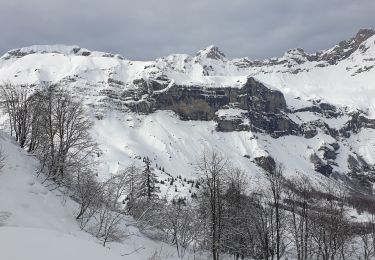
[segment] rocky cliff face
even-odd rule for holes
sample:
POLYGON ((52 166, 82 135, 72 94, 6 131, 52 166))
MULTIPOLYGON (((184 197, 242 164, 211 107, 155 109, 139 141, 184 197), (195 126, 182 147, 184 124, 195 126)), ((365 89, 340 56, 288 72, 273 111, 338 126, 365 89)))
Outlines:
MULTIPOLYGON (((241 88, 206 88, 203 86, 198 86, 164 85, 165 89, 156 88, 156 91, 151 92, 144 102, 135 106, 129 106, 133 111, 137 112, 150 113, 157 110, 171 110, 177 114, 183 120, 216 120, 218 123, 218 131, 233 131, 247 129, 257 132, 264 132, 270 134, 275 137, 292 134, 299 134, 299 126, 287 117, 288 110, 285 99, 282 92, 267 87, 260 82, 250 77, 241 88), (230 120, 224 116, 217 116, 216 113, 220 110, 230 109, 231 108, 239 109, 246 112, 236 117, 232 117, 230 120), (246 119, 249 122, 248 127, 241 127, 246 119)), ((152 81, 146 84, 150 86, 161 86, 156 81, 152 81)))
MULTIPOLYGON (((241 88, 233 87, 219 88, 211 87, 178 85, 173 83, 169 80, 142 82, 148 91, 143 92, 150 94, 141 102, 136 105, 128 107, 135 112, 148 114, 160 110, 170 110, 177 114, 181 120, 204 121, 216 121, 216 130, 222 132, 245 131, 267 134, 274 138, 292 135, 307 139, 312 139, 321 133, 331 137, 334 141, 328 144, 323 144, 313 153, 308 158, 315 171, 327 177, 337 172, 337 157, 340 152, 340 144, 346 145, 344 140, 354 134, 358 134, 363 129, 375 129, 375 119, 369 119, 363 111, 348 112, 343 108, 318 100, 314 100, 307 106, 293 110, 289 108, 283 93, 273 87, 269 87, 253 78, 249 77, 241 88), (314 114, 319 119, 299 122, 291 118, 306 114, 314 114), (334 120, 339 118, 346 118, 346 122, 339 127, 331 127, 326 120, 334 120)), ((369 164, 357 154, 349 154, 347 159, 348 175, 368 191, 375 180, 375 166, 369 164)), ((254 163, 264 170, 272 170, 276 163, 272 156, 268 155, 254 158, 254 163)))

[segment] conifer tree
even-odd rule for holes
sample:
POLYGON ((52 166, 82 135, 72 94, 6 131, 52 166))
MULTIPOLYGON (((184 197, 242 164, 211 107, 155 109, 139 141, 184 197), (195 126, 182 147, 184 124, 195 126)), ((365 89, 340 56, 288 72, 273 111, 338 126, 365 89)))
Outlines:
POLYGON ((158 181, 156 175, 151 169, 150 164, 151 166, 151 161, 147 156, 143 161, 145 164, 144 170, 143 170, 141 175, 140 190, 140 196, 145 197, 147 197, 147 199, 154 199, 158 197, 157 192, 158 194, 160 190, 161 189, 155 185, 158 181))

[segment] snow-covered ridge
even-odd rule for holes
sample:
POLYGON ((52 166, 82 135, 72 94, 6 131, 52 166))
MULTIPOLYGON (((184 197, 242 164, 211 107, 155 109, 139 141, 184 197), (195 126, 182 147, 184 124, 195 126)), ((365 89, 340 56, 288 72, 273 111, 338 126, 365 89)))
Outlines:
POLYGON ((77 92, 84 93, 89 102, 100 105, 109 98, 118 105, 125 106, 130 102, 142 100, 154 91, 160 91, 164 87, 152 88, 140 82, 158 81, 162 85, 167 86, 172 80, 174 85, 189 86, 198 86, 204 88, 242 88, 249 76, 253 77, 270 87, 278 89, 287 97, 288 105, 294 103, 293 98, 300 98, 307 101, 312 100, 321 100, 339 106, 343 106, 361 110, 367 113, 369 117, 375 117, 375 85, 374 81, 375 61, 375 31, 371 29, 361 29, 353 38, 341 42, 332 48, 311 54, 307 53, 301 49, 294 49, 287 52, 280 58, 276 58, 263 61, 253 61, 247 58, 229 60, 219 48, 212 45, 200 51, 194 56, 186 54, 175 54, 160 58, 154 61, 133 61, 125 60, 121 56, 107 53, 91 51, 77 46, 53 45, 38 45, 12 50, 3 55, 0 59, 0 81, 27 84, 37 84, 46 82, 61 83, 70 87, 77 92), (130 97, 128 92, 133 92, 130 97))
MULTIPOLYGON (((273 65, 277 63, 284 63, 299 59, 298 62, 302 63, 310 61, 325 61, 329 62, 331 58, 341 59, 346 58, 357 49, 361 49, 364 53, 368 48, 366 45, 373 43, 375 38, 369 41, 366 41, 375 35, 375 30, 371 29, 360 29, 356 35, 350 39, 342 41, 333 47, 326 50, 319 51, 315 53, 306 53, 303 49, 299 48, 288 50, 282 57, 266 59, 262 61, 254 60, 254 61, 246 57, 233 59, 231 62, 245 61, 250 66, 273 65)), ((36 45, 10 50, 0 58, 7 59, 14 57, 19 58, 31 54, 40 53, 38 54, 55 53, 66 55, 73 55, 107 57, 122 57, 117 54, 95 51, 91 51, 85 48, 82 48, 76 45, 67 45, 58 44, 54 45, 36 45)), ((190 56, 186 54, 174 54, 170 56, 178 56, 185 57, 185 62, 187 57, 225 61, 229 61, 221 50, 217 46, 211 45, 203 49, 198 51, 195 56, 190 56)), ((166 59, 171 58, 168 55, 166 59)))
POLYGON ((0 59, 20 58, 32 54, 60 54, 68 56, 73 55, 80 56, 103 57, 115 57, 123 59, 120 55, 116 55, 109 53, 95 51, 93 52, 85 48, 82 48, 76 45, 68 46, 70 45, 32 45, 34 46, 25 47, 11 50, 4 54, 0 59))

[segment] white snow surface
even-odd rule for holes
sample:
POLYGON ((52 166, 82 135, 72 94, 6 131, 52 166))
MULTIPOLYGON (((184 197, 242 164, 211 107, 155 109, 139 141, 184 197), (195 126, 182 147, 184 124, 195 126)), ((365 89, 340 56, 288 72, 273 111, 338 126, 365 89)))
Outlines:
POLYGON ((112 260, 146 260, 156 251, 161 251, 161 255, 169 259, 176 259, 175 249, 171 246, 158 241, 148 239, 134 227, 128 226, 126 231, 128 236, 122 243, 113 242, 103 247, 97 239, 80 229, 74 217, 77 213, 78 207, 76 203, 67 198, 62 197, 60 191, 50 191, 45 184, 41 184, 42 178, 36 177, 36 160, 19 147, 15 141, 0 131, 0 146, 5 154, 5 166, 0 172, 0 251, 1 259, 8 260, 43 260, 52 259, 56 260, 79 259, 101 260, 105 259, 112 260))
POLYGON ((114 254, 109 250, 104 248, 97 244, 84 239, 79 238, 66 234, 54 231, 43 229, 12 227, 2 227, 0 230, 0 242, 2 246, 1 254, 4 259, 11 260, 33 260, 52 259, 56 260, 77 259, 104 260, 103 259, 119 260, 124 258, 119 255, 114 254))

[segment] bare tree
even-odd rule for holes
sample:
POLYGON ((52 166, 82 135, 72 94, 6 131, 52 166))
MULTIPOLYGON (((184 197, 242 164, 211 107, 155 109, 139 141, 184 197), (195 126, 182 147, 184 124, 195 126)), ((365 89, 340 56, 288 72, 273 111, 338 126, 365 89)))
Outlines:
POLYGON ((121 224, 123 220, 124 216, 122 212, 118 212, 111 210, 113 209, 104 204, 99 208, 98 214, 94 215, 96 220, 95 225, 93 225, 94 231, 95 236, 102 241, 104 246, 109 242, 117 241, 121 241, 125 236, 125 234, 121 228, 121 224))
POLYGON ((372 204, 371 210, 369 210, 370 213, 369 228, 371 240, 371 246, 374 257, 375 255, 375 212, 372 204))
POLYGON ((88 190, 88 195, 91 195, 91 198, 86 198, 85 205, 81 205, 81 212, 85 212, 82 216, 88 215, 91 221, 91 225, 87 230, 103 242, 104 247, 108 242, 119 241, 125 237, 125 233, 123 229, 124 210, 122 205, 119 200, 121 196, 119 195, 122 190, 123 192, 125 183, 121 181, 121 178, 115 178, 113 177, 100 184, 94 179, 89 178, 88 181, 89 187, 84 187, 82 188, 88 190), (96 192, 96 194, 92 194, 92 192, 96 192))
POLYGON ((173 199, 171 203, 167 204, 164 208, 162 212, 163 217, 160 222, 158 226, 167 236, 167 239, 176 247, 177 253, 179 258, 183 258, 188 247, 198 240, 201 234, 200 221, 196 217, 196 210, 193 205, 185 200, 178 200, 173 199))
POLYGON ((310 214, 313 202, 312 198, 313 190, 312 186, 309 180, 306 176, 301 176, 300 178, 296 178, 287 181, 286 186, 287 186, 285 203, 287 208, 290 212, 289 224, 290 230, 292 237, 292 241, 294 245, 297 256, 297 260, 306 260, 311 259, 311 255, 312 245, 311 241, 310 218, 310 214))
POLYGON ((120 171, 114 175, 106 181, 106 186, 108 191, 111 191, 106 194, 106 196, 110 196, 109 200, 113 202, 112 203, 111 207, 116 208, 120 207, 120 205, 119 205, 125 198, 129 193, 128 188, 128 184, 129 178, 127 169, 126 169, 122 171, 120 171))
POLYGON ((103 193, 102 185, 96 181, 96 177, 93 172, 88 169, 80 169, 75 176, 75 178, 71 187, 73 194, 73 198, 78 202, 80 206, 76 219, 80 221, 81 228, 83 229, 92 218, 97 212, 101 206, 101 204, 103 193))
POLYGON ((126 205, 127 212, 131 214, 132 214, 133 207, 137 205, 137 200, 140 196, 140 191, 139 184, 141 180, 141 170, 133 164, 132 164, 124 170, 120 175, 124 175, 126 189, 126 193, 127 193, 125 198, 123 201, 126 205))
POLYGON ((38 147, 39 142, 42 142, 45 135, 43 137, 43 118, 42 116, 45 112, 43 105, 43 101, 42 103, 44 93, 40 91, 36 91, 30 100, 30 104, 29 104, 31 116, 31 127, 28 148, 28 152, 34 152, 38 147))
POLYGON ((267 198, 266 200, 262 194, 256 193, 252 195, 253 202, 250 202, 249 213, 253 221, 252 225, 248 223, 249 232, 254 232, 256 239, 255 256, 259 257, 263 259, 274 259, 275 255, 276 248, 275 229, 274 221, 275 215, 274 208, 267 198))
POLYGON ((92 125, 86 114, 81 101, 74 98, 66 91, 62 90, 56 84, 29 96, 25 86, 13 86, 9 84, 0 88, 3 99, 2 103, 8 113, 10 125, 21 147, 25 147, 29 143, 29 151, 34 151, 40 161, 41 170, 46 176, 45 181, 50 180, 59 187, 63 186, 79 204, 79 210, 76 217, 80 222, 82 230, 89 222, 94 225, 90 228, 95 230, 94 234, 102 241, 104 246, 108 242, 121 239, 124 234, 120 227, 124 214, 119 199, 124 196, 127 189, 127 174, 118 175, 111 178, 106 183, 99 183, 96 179, 93 160, 94 153, 97 148, 95 143, 91 139, 89 131, 92 125))
POLYGON ((316 257, 324 260, 337 259, 350 259, 351 254, 350 247, 354 233, 352 226, 346 216, 345 203, 345 197, 342 189, 336 190, 329 184, 325 193, 321 194, 321 198, 315 209, 311 214, 311 233, 314 244, 314 253, 316 257))
POLYGON ((284 168, 281 164, 277 164, 275 168, 270 171, 265 172, 266 179, 268 183, 270 193, 271 194, 267 195, 271 197, 270 205, 274 208, 274 214, 271 214, 271 222, 272 230, 271 228, 272 234, 274 231, 274 236, 271 237, 274 239, 275 247, 275 255, 277 260, 281 259, 281 258, 285 251, 285 245, 283 240, 285 225, 285 215, 282 208, 282 197, 284 189, 285 179, 283 175, 284 168))
POLYGON ((248 186, 248 182, 244 171, 237 168, 231 168, 228 173, 228 177, 227 184, 228 186, 223 199, 224 206, 223 215, 223 238, 222 247, 225 252, 233 255, 237 259, 253 255, 252 248, 248 246, 253 243, 253 226, 248 222, 249 210, 248 197, 246 194, 246 190, 248 186))
POLYGON ((39 133, 37 136, 38 149, 36 151, 41 162, 41 170, 47 174, 47 179, 51 179, 59 183, 63 183, 67 172, 71 173, 76 171, 80 167, 86 167, 86 165, 91 163, 88 159, 96 149, 96 145, 92 140, 89 133, 92 124, 86 116, 85 111, 80 101, 75 99, 55 86, 52 86, 37 95, 40 106, 40 118, 38 122, 39 126, 39 133))
POLYGON ((200 196, 201 200, 201 207, 203 215, 207 217, 209 221, 210 247, 213 259, 218 260, 220 254, 222 239, 223 203, 222 201, 225 190, 225 183, 227 176, 229 163, 222 155, 214 151, 205 152, 197 164, 197 172, 201 178, 202 187, 200 196))
POLYGON ((373 259, 374 255, 374 249, 372 244, 372 240, 371 223, 367 224, 367 223, 361 225, 357 227, 357 233, 359 237, 360 241, 359 255, 358 259, 368 260, 373 259))
POLYGON ((11 136, 14 133, 16 141, 17 141, 23 149, 26 146, 31 127, 32 115, 30 109, 30 105, 32 96, 28 94, 28 86, 24 85, 13 85, 9 83, 0 86, 0 90, 1 102, 3 107, 8 115, 11 132, 11 136))

